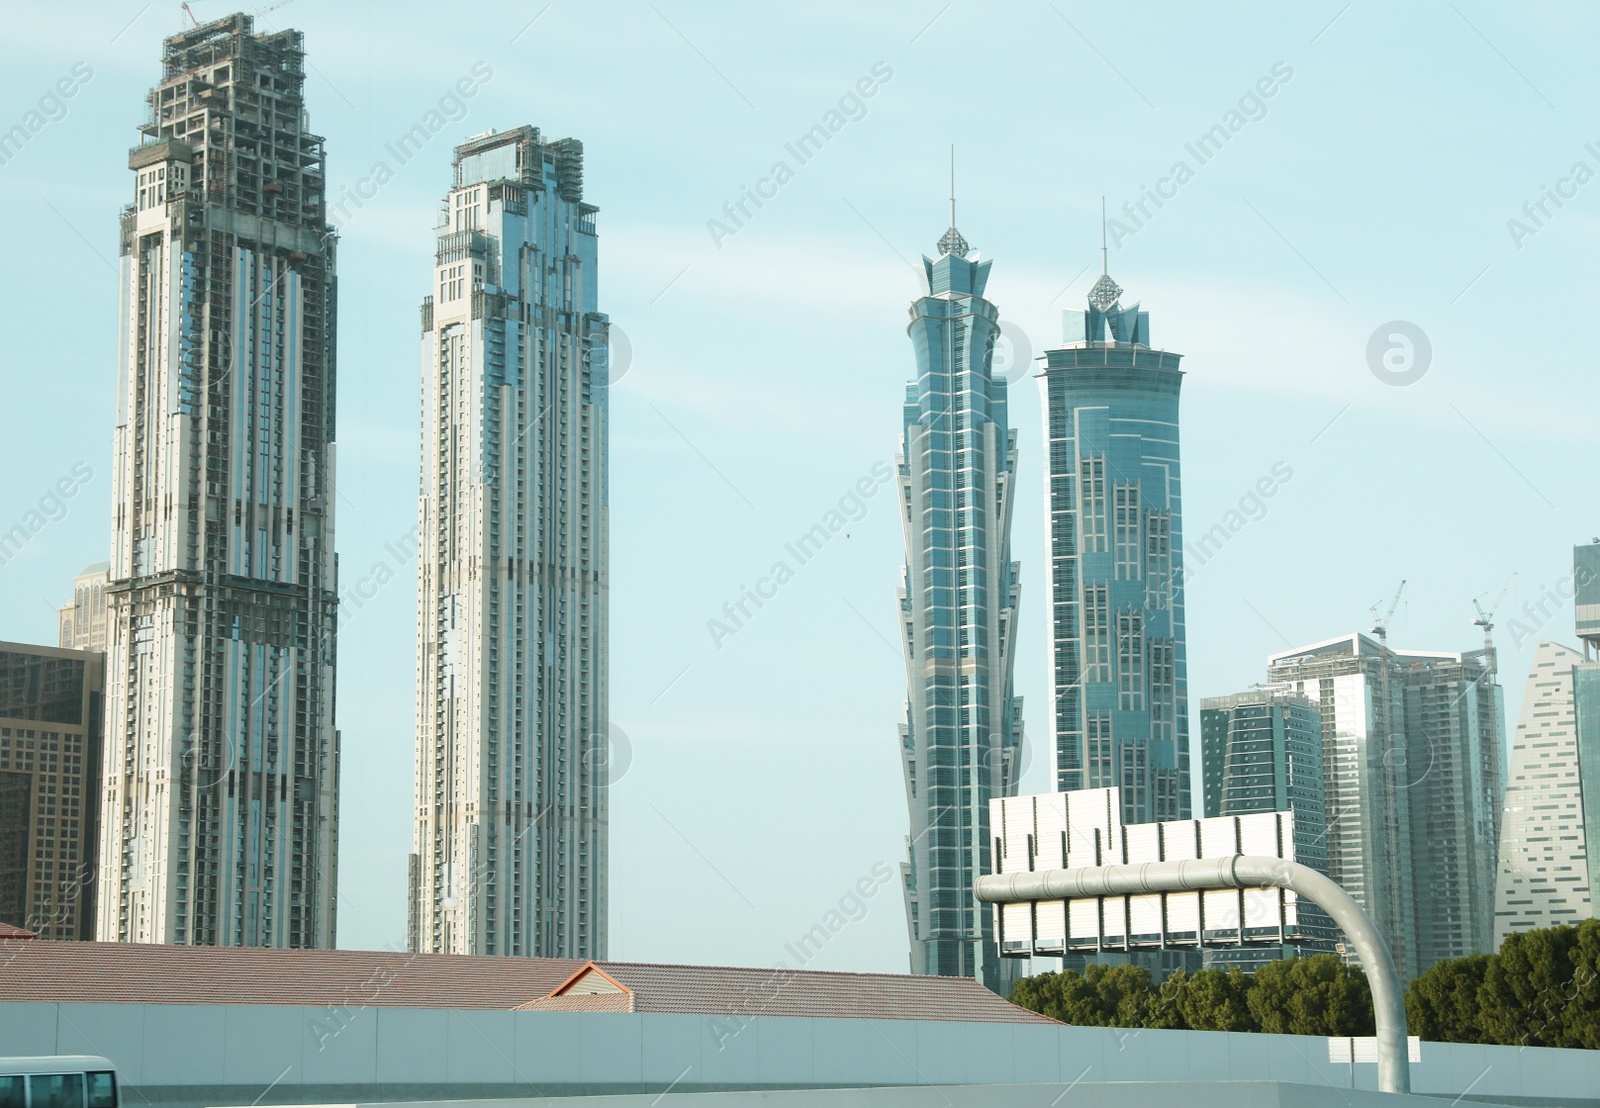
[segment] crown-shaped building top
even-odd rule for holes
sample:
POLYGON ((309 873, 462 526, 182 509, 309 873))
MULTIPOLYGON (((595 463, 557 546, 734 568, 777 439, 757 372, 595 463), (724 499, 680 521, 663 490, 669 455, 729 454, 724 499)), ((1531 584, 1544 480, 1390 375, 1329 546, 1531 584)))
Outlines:
POLYGON ((1107 273, 1103 272, 1088 294, 1089 303, 1103 312, 1110 308, 1117 303, 1123 290, 1107 273))
POLYGON ((1104 203, 1102 199, 1102 273, 1087 295, 1087 310, 1068 310, 1063 313, 1064 341, 1070 345, 1107 342, 1144 346, 1150 346, 1148 313, 1140 310, 1139 303, 1125 309, 1120 302, 1124 289, 1109 276, 1105 229, 1104 203))

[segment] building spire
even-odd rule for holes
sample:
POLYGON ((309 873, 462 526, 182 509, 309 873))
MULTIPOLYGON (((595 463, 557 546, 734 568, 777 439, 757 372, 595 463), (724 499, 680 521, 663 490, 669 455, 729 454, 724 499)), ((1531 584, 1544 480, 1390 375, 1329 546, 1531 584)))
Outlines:
POLYGON ((950 227, 937 244, 941 256, 950 254, 963 259, 969 251, 969 245, 956 229, 955 222, 955 149, 952 143, 950 154, 950 227))
POLYGON ((1123 290, 1109 277, 1108 268, 1106 238, 1106 218, 1105 199, 1102 195, 1102 216, 1101 220, 1102 238, 1102 274, 1088 294, 1088 302, 1103 313, 1116 304, 1123 290))
POLYGON ((1106 232, 1106 215, 1105 198, 1102 194, 1102 217, 1101 221, 1102 227, 1102 276, 1108 276, 1107 259, 1106 232))

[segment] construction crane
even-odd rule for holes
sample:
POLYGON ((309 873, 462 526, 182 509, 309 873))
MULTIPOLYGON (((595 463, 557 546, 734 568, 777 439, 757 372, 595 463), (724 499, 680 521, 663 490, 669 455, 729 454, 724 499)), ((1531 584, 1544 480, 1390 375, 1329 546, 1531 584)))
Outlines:
POLYGON ((1497 671, 1497 657, 1492 639, 1493 617, 1504 599, 1517 575, 1514 571, 1506 580, 1501 590, 1487 610, 1475 598, 1473 602, 1478 618, 1473 621, 1473 625, 1483 628, 1484 638, 1484 650, 1487 667, 1487 676, 1492 684, 1497 671))
POLYGON ((1376 604, 1369 609, 1374 621, 1370 633, 1376 636, 1380 645, 1380 685, 1384 716, 1382 741, 1384 766, 1391 769, 1397 766, 1403 771, 1405 762, 1404 734, 1397 730, 1398 723, 1390 696, 1390 653, 1387 644, 1388 627, 1398 604, 1406 582, 1402 580, 1383 615, 1379 617, 1376 604))
MULTIPOLYGON (((254 9, 253 14, 258 17, 263 16, 270 12, 293 2, 293 0, 273 0, 275 1, 254 9)), ((189 17, 192 26, 198 27, 200 22, 186 0, 180 4, 184 13, 189 17)))
POLYGON ((1387 635, 1389 623, 1398 604, 1406 582, 1402 580, 1384 614, 1379 617, 1376 604, 1369 609, 1374 621, 1374 625, 1369 632, 1378 638, 1385 652, 1387 652, 1387 635))

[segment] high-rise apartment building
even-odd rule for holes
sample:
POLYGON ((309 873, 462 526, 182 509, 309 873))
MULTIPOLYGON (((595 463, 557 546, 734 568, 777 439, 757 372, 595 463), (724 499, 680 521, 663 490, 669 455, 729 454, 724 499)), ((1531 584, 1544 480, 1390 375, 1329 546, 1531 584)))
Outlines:
POLYGON ((1494 950, 1494 900, 1502 795, 1503 704, 1486 651, 1462 653, 1395 652, 1403 690, 1404 731, 1406 739, 1404 797, 1410 809, 1413 897, 1416 905, 1417 957, 1419 972, 1441 960, 1494 950))
POLYGON ((1552 642, 1540 642, 1530 671, 1510 759, 1501 832, 1494 924, 1496 945, 1510 934, 1594 917, 1600 909, 1600 543, 1590 543, 1574 548, 1576 628, 1583 645, 1581 653, 1552 642))
POLYGON ((1328 875, 1362 906, 1386 941, 1404 979, 1417 975, 1415 907, 1410 857, 1410 809, 1403 794, 1407 783, 1402 689, 1394 668, 1392 652, 1377 640, 1362 634, 1354 634, 1270 656, 1267 683, 1284 686, 1317 704, 1321 717, 1328 875))
POLYGON ((1006 380, 993 372, 992 351, 998 332, 998 309, 983 296, 992 262, 968 258, 969 247, 955 227, 952 201, 951 227, 938 242, 938 260, 923 258, 928 293, 911 304, 909 328, 918 376, 906 389, 898 470, 907 556, 899 596, 908 692, 900 742, 910 816, 909 859, 902 866, 913 973, 974 977, 1003 995, 1016 975, 1015 963, 999 958, 990 912, 974 899, 975 881, 990 865, 989 801, 1016 794, 1023 705, 1012 693, 1020 566, 1010 560, 1010 535, 1015 487, 1016 433, 1008 427, 1006 380))
MULTIPOLYGON (((1201 755, 1205 818, 1291 811, 1295 861, 1327 873, 1326 823, 1321 714, 1316 704, 1304 696, 1272 688, 1201 700, 1201 755)), ((1249 970, 1273 959, 1330 951, 1336 939, 1332 922, 1320 908, 1308 902, 1301 905, 1299 941, 1272 947, 1222 947, 1205 952, 1207 965, 1237 965, 1249 970)))
POLYGON ((1390 650, 1380 639, 1354 634, 1271 656, 1268 682, 1286 685, 1316 702, 1321 710, 1329 875, 1361 903, 1387 938, 1401 972, 1413 977, 1438 961, 1492 949, 1494 854, 1498 825, 1501 696, 1486 651, 1458 653, 1390 650))
POLYGON ((107 648, 107 601, 106 588, 109 582, 109 562, 100 562, 88 566, 74 578, 73 601, 58 608, 58 647, 104 653, 107 648))
POLYGON ((101 940, 291 947, 334 946, 339 738, 333 722, 337 587, 334 536, 335 242, 324 215, 325 165, 322 139, 309 132, 304 95, 304 44, 300 32, 254 33, 252 17, 239 13, 165 39, 162 74, 130 158, 135 195, 121 219, 121 288, 107 644, 105 784, 97 932, 101 940))
POLYGON ((422 477, 419 503, 416 818, 410 869, 410 944, 416 951, 603 959, 607 944, 608 809, 608 317, 598 311, 596 208, 582 200, 582 145, 575 139, 547 139, 528 126, 476 136, 457 148, 437 231, 433 293, 422 303, 422 477))
POLYGON ((1051 690, 1058 790, 1118 787, 1124 823, 1149 823, 1190 817, 1190 787, 1179 442, 1180 355, 1151 348, 1148 312, 1121 303, 1122 290, 1105 272, 1089 293, 1087 310, 1065 312, 1065 345, 1045 355, 1050 633, 1053 647, 1051 690))
POLYGON ((1204 817, 1291 810, 1295 813, 1296 860, 1326 873, 1324 782, 1321 714, 1316 704, 1303 695, 1270 689, 1265 689, 1201 700, 1204 817))
POLYGON ((45 939, 94 939, 103 698, 105 659, 100 653, 0 642, 0 922, 24 928, 45 939))

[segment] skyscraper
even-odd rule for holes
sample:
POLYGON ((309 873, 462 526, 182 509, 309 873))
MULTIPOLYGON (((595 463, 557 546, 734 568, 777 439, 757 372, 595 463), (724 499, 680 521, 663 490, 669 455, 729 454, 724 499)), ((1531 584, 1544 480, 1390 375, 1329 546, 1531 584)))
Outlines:
POLYGON ((1495 942, 1528 929, 1579 922, 1595 914, 1597 890, 1593 863, 1600 860, 1600 829, 1586 819, 1585 801, 1600 785, 1593 774, 1596 752, 1580 739, 1574 683, 1580 670, 1592 679, 1600 676, 1600 666, 1567 647, 1548 641, 1539 643, 1528 679, 1511 755, 1499 852, 1499 870, 1495 912, 1495 942))
POLYGON ((1485 650, 1461 653, 1392 650, 1378 639, 1356 633, 1269 657, 1268 682, 1285 684, 1317 702, 1321 708, 1329 873, 1371 914, 1403 973, 1413 977, 1439 960, 1492 949, 1493 850, 1498 828, 1494 797, 1499 796, 1499 694, 1485 650))
MULTIPOLYGON (((1201 730, 1204 814, 1206 818, 1293 811, 1294 860, 1326 874, 1327 870, 1326 823, 1321 717, 1317 706, 1303 695, 1267 688, 1201 701, 1201 730)), ((1272 959, 1330 951, 1336 939, 1332 922, 1318 906, 1305 901, 1299 908, 1301 941, 1270 947, 1224 947, 1204 952, 1207 965, 1237 965, 1248 971, 1272 959)))
POLYGON ((1584 647, 1581 653, 1551 642, 1540 642, 1530 671, 1510 759, 1501 832, 1495 912, 1495 944, 1510 934, 1540 927, 1574 923, 1595 916, 1600 908, 1600 543, 1590 543, 1574 548, 1576 628, 1584 647))
POLYGON ((123 212, 107 677, 105 808, 102 817, 98 933, 101 940, 307 947, 334 946, 339 739, 333 723, 337 569, 334 551, 335 243, 324 217, 325 166, 322 139, 307 131, 303 36, 295 31, 256 35, 251 17, 239 13, 165 39, 162 74, 128 163, 136 175, 135 200, 123 212))
POLYGON ((1317 705, 1302 695, 1267 689, 1201 700, 1204 817, 1290 810, 1295 812, 1296 860, 1326 873, 1324 783, 1321 718, 1317 705))
POLYGON ((973 977, 1004 994, 1015 974, 1014 962, 1002 962, 995 945, 991 912, 975 902, 975 879, 990 870, 989 800, 1016 794, 1022 736, 1021 699, 1013 696, 1013 666, 1019 591, 1019 565, 1010 560, 1010 531, 1015 482, 1016 436, 1007 423, 1007 382, 992 372, 992 349, 998 333, 998 309, 983 297, 991 263, 968 257, 970 247, 955 228, 953 199, 950 228, 938 242, 938 260, 923 258, 928 293, 911 304, 909 326, 918 378, 906 387, 899 476, 907 556, 899 596, 908 693, 900 740, 910 817, 909 858, 902 866, 913 973, 973 977))
POLYGON ((1416 976, 1416 924, 1410 856, 1410 810, 1402 795, 1407 782, 1401 692, 1387 647, 1366 635, 1354 634, 1270 656, 1267 682, 1283 685, 1317 703, 1321 715, 1329 876, 1362 905, 1387 943, 1403 978, 1416 976))
POLYGON ((1190 796, 1179 432, 1180 355, 1150 348, 1149 313, 1121 303, 1122 290, 1105 272, 1089 292, 1087 310, 1065 312, 1065 346, 1046 352, 1049 597, 1052 714, 1058 790, 1119 787, 1125 824, 1189 818, 1190 796))
POLYGON ((423 444, 419 521, 415 841, 410 863, 410 942, 413 950, 603 959, 607 944, 608 632, 608 317, 598 311, 596 208, 582 201, 582 144, 572 139, 547 140, 526 126, 474 137, 455 150, 452 181, 437 230, 433 292, 422 304, 423 444))
POLYGON ((1503 742, 1501 695, 1485 650, 1460 653, 1394 652, 1403 691, 1404 730, 1406 739, 1404 798, 1410 809, 1412 871, 1416 912, 1418 970, 1424 970, 1439 961, 1494 950, 1494 898, 1502 798, 1501 753, 1503 742))

